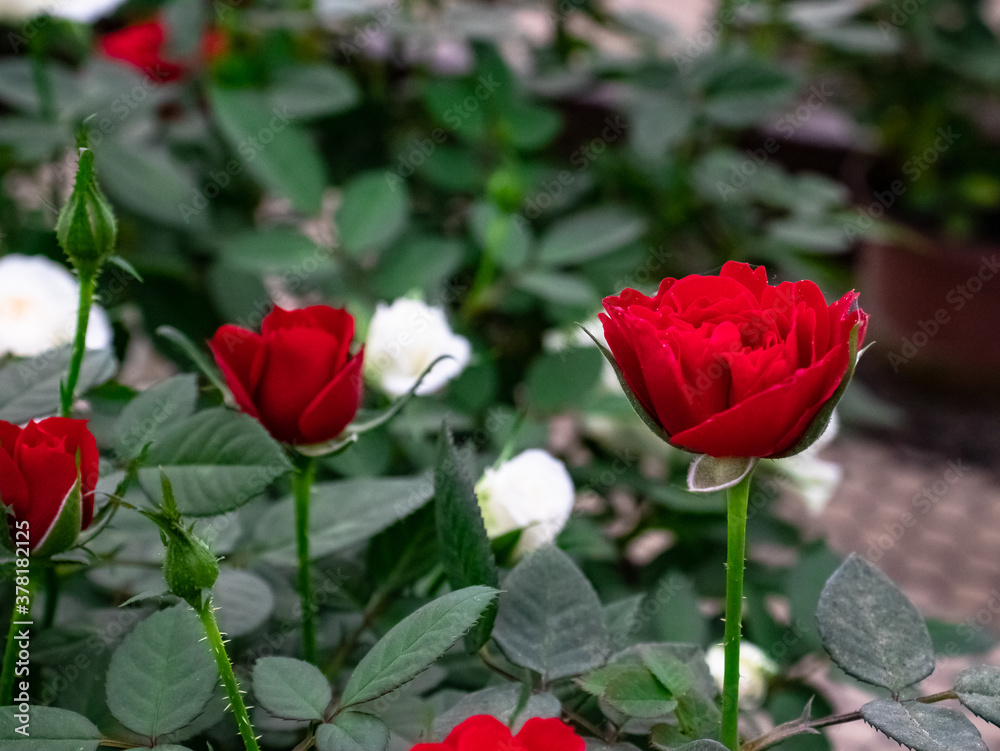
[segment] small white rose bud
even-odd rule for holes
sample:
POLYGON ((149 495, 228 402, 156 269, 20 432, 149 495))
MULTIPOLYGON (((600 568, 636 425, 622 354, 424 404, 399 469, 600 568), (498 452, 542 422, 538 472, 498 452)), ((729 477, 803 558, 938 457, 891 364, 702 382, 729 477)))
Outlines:
MULTIPOLYGON (((740 674, 739 687, 739 706, 744 709, 755 709, 760 707, 766 696, 768 684, 778 671, 778 665, 756 645, 744 640, 741 643, 739 669, 740 674)), ((718 644, 710 647, 706 654, 706 660, 710 671, 722 691, 723 686, 725 658, 724 645, 718 644)))
POLYGON ((389 396, 400 396, 408 392, 426 368, 440 356, 448 354, 451 358, 438 363, 424 379, 416 393, 422 395, 436 392, 463 371, 470 361, 471 347, 467 339, 454 333, 448 324, 444 311, 418 300, 399 298, 390 305, 379 304, 370 324, 365 344, 364 374, 367 379, 377 385, 389 396))
MULTIPOLYGON (((32 357, 72 341, 76 331, 79 285, 75 278, 65 267, 45 257, 10 254, 0 258, 0 356, 11 355, 22 357, 32 357)), ((99 306, 92 306, 86 340, 87 349, 108 349, 112 344, 112 331, 106 315, 99 306)))
POLYGON ((518 557, 553 542, 568 520, 574 504, 575 492, 572 480, 564 464, 543 450, 530 448, 495 468, 487 469, 475 488, 489 538, 496 538, 517 529, 523 530, 513 556, 518 557))

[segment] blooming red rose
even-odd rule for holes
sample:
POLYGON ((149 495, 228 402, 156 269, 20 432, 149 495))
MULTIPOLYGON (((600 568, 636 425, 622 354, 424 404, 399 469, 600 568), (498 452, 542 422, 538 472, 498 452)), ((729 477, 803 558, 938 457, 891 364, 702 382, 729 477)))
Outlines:
POLYGON ((260 421, 277 440, 290 444, 313 444, 325 442, 338 436, 355 416, 361 399, 363 351, 351 357, 350 349, 355 327, 353 317, 344 310, 320 305, 289 311, 277 307, 264 318, 260 335, 233 325, 222 325, 208 344, 240 408, 260 421))
POLYGON ((857 346, 863 341, 868 316, 856 304, 857 294, 851 291, 829 307, 815 282, 803 281, 769 286, 765 269, 729 261, 718 275, 664 279, 653 298, 631 289, 605 299, 602 320, 606 339, 625 383, 652 423, 660 428, 673 446, 718 457, 776 457, 797 446, 853 365, 850 343, 852 329, 857 328, 857 346))
POLYGON ((412 751, 584 751, 585 743, 571 728, 558 719, 547 719, 533 718, 526 722, 520 732, 513 736, 507 726, 492 716, 478 715, 466 720, 457 726, 442 743, 421 743, 413 747, 412 751))
MULTIPOLYGON (((177 61, 164 58, 164 47, 167 41, 166 29, 159 19, 131 25, 117 31, 106 34, 99 40, 99 47, 106 56, 125 62, 143 71, 151 81, 161 83, 179 79, 186 73, 193 61, 177 61)), ((202 60, 211 60, 220 55, 225 50, 225 38, 218 32, 213 30, 206 33, 202 38, 200 56, 202 60)))
POLYGON ((14 532, 16 523, 27 521, 31 551, 42 555, 60 552, 72 546, 80 532, 91 524, 94 510, 94 488, 98 479, 99 456, 95 439, 87 428, 85 420, 52 417, 37 422, 31 421, 23 428, 8 422, 0 421, 0 501, 13 511, 8 518, 13 538, 18 539, 14 532))

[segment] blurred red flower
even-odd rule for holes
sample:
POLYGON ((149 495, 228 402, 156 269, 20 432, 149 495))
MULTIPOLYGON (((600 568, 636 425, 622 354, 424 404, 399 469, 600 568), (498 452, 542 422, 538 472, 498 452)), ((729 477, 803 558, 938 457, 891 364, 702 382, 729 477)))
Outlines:
POLYGON ((411 751, 584 751, 585 743, 569 726, 557 719, 534 718, 527 721, 519 733, 513 736, 508 727, 492 716, 478 715, 466 720, 457 726, 442 743, 419 743, 411 751))

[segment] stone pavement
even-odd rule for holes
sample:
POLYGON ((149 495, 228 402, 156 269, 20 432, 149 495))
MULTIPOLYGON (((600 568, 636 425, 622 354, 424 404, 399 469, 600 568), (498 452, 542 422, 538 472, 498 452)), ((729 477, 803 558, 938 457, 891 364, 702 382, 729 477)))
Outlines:
MULTIPOLYGON (((883 569, 906 593, 922 613, 957 623, 974 623, 1000 636, 1000 474, 987 468, 904 447, 864 439, 842 438, 824 453, 824 457, 842 463, 846 479, 819 519, 809 522, 826 536, 829 545, 840 554, 857 552, 883 569)), ((898 751, 899 745, 861 723, 853 723, 826 730, 838 751, 898 751)), ((921 685, 925 694, 951 689, 953 677, 968 664, 981 663, 1000 665, 1000 647, 985 655, 941 660, 935 673, 921 685)), ((822 678, 815 681, 825 686, 840 712, 854 711, 872 697, 856 688, 822 678)), ((1000 729, 975 719, 990 749, 1000 750, 1000 729)))

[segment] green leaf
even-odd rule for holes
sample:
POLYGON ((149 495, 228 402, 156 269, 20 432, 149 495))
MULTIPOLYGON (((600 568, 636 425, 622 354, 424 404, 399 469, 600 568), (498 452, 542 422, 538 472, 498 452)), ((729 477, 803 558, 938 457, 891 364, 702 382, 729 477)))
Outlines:
POLYGON ((512 269, 522 266, 528 258, 534 240, 532 231, 522 217, 504 213, 495 204, 488 202, 476 202, 469 211, 468 218, 469 230, 477 244, 487 252, 493 261, 504 268, 512 269))
POLYGON ((852 554, 838 569, 826 584, 820 597, 816 615, 823 643, 836 663, 847 673, 861 680, 897 692, 927 677, 934 669, 935 661, 932 643, 925 622, 912 604, 887 576, 856 554, 852 554))
POLYGON ((631 717, 650 719, 661 717, 673 711, 679 705, 669 692, 646 668, 640 667, 618 674, 609 681, 603 692, 603 698, 613 708, 631 717))
POLYGON ((256 273, 290 271, 302 277, 304 269, 334 268, 328 251, 321 248, 312 240, 296 230, 285 228, 266 228, 239 233, 224 244, 221 255, 227 266, 256 273))
POLYGON ((115 450, 122 459, 135 459, 145 446, 152 441, 158 432, 193 414, 197 397, 197 377, 193 374, 181 374, 155 385, 137 396, 124 407, 115 424, 115 450))
POLYGON ((387 250, 374 270, 372 283, 381 298, 390 300, 407 294, 416 288, 423 291, 428 299, 432 299, 439 287, 447 282, 461 266, 464 252, 463 244, 457 240, 441 237, 407 235, 387 250))
POLYGON ((601 604, 591 584, 568 556, 554 547, 544 547, 536 551, 519 563, 504 582, 505 594, 502 598, 493 635, 512 662, 540 673, 545 681, 581 674, 604 663, 611 650, 610 642, 601 604))
POLYGON ((322 720, 325 711, 332 700, 332 690, 328 681, 318 668, 306 662, 286 657, 263 657, 254 664, 252 676, 253 692, 260 705, 275 717, 291 720, 322 720))
MULTIPOLYGON (((412 477, 358 478, 313 485, 310 518, 310 554, 317 559, 362 543, 425 505, 434 495, 433 481, 425 476, 412 477)), ((295 566, 297 559, 294 526, 294 499, 288 497, 270 506, 261 516, 255 527, 255 536, 268 560, 295 566)))
POLYGON ((516 286, 520 289, 542 299, 555 304, 579 307, 593 307, 599 303, 600 295, 591 283, 579 275, 546 271, 530 271, 516 277, 516 286))
POLYGON ((403 230, 408 220, 409 212, 409 198, 405 182, 397 178, 392 180, 388 172, 375 170, 358 175, 346 184, 336 218, 336 223, 340 243, 351 256, 359 257, 367 253, 380 250, 389 245, 403 230))
MULTIPOLYGON (((440 561, 452 587, 458 589, 476 585, 483 585, 496 588, 499 582, 496 564, 479 505, 466 465, 455 446, 450 429, 445 423, 440 431, 435 472, 435 515, 440 561)), ((496 619, 497 607, 494 602, 485 612, 469 635, 468 645, 470 652, 476 651, 489 640, 496 619)))
POLYGON ((100 743, 101 735, 97 727, 86 718, 74 712, 47 706, 31 705, 29 718, 20 717, 16 706, 0 707, 0 738, 4 751, 96 751, 100 743), (18 732, 18 728, 24 728, 24 732, 18 732))
POLYGON ((213 695, 218 679, 217 669, 204 638, 204 631, 194 612, 184 604, 154 613, 136 627, 118 646, 111 658, 106 685, 107 703, 112 714, 125 726, 136 733, 153 738, 178 730, 197 718, 213 695))
POLYGON ((503 120, 501 128, 506 128, 507 134, 515 147, 525 150, 533 150, 546 146, 558 133, 562 126, 562 116, 555 110, 525 102, 515 101, 507 104, 502 110, 503 120))
POLYGON ((295 115, 287 105, 274 106, 259 92, 251 90, 231 89, 212 87, 209 93, 215 120, 230 146, 250 173, 265 187, 290 200, 295 208, 307 214, 319 213, 325 181, 323 166, 325 162, 307 135, 289 121, 295 115))
POLYGON ((994 666, 980 665, 965 669, 956 677, 954 689, 963 705, 983 719, 995 725, 1000 725, 1000 669, 994 666))
POLYGON ((278 110, 286 110, 293 119, 308 119, 326 116, 353 108, 360 101, 360 94, 356 84, 349 74, 333 66, 322 64, 298 64, 282 68, 274 77, 268 95, 271 105, 278 110))
POLYGON ((733 55, 726 57, 716 56, 709 60, 704 77, 703 88, 704 112, 711 119, 726 126, 745 127, 771 116, 796 94, 799 81, 772 63, 751 59, 741 55, 733 55))
POLYGON ((385 751, 389 741, 389 729, 381 719, 369 714, 358 712, 346 712, 338 715, 331 724, 320 725, 317 729, 316 736, 318 751, 385 751))
POLYGON ((521 711, 514 717, 520 703, 521 686, 516 684, 509 684, 502 686, 491 687, 465 695, 454 706, 437 716, 434 723, 433 737, 443 739, 457 726, 471 717, 478 715, 489 715, 495 717, 505 724, 512 727, 512 731, 516 734, 527 720, 533 718, 558 718, 561 713, 561 705, 557 697, 550 693, 533 693, 521 711))
MULTIPOLYGON (((67 345, 38 355, 29 359, 10 360, 0 367, 0 419, 17 424, 58 412, 60 404, 60 382, 65 379, 71 354, 71 347, 67 345)), ((114 374, 117 365, 112 352, 104 350, 88 350, 85 355, 76 391, 81 394, 91 387, 107 380, 114 374)))
POLYGON ((213 588, 213 600, 218 610, 217 616, 221 631, 231 638, 245 635, 255 630, 265 623, 274 609, 274 596, 268 583, 260 577, 247 571, 223 567, 213 588))
POLYGON ((681 732, 691 739, 712 737, 718 734, 722 716, 717 705, 718 687, 707 666, 704 653, 699 647, 692 645, 662 643, 641 645, 635 649, 645 665, 660 682, 671 692, 678 704, 675 712, 681 732))
POLYGON ((647 225, 645 218, 630 209, 612 205, 585 210, 557 222, 542 238, 538 253, 538 263, 550 266, 576 264, 602 256, 639 239, 645 233, 647 225))
POLYGON ((281 447, 254 418, 221 407, 202 411, 172 425, 160 433, 147 454, 144 468, 139 470, 139 481, 144 491, 158 502, 161 498, 159 468, 163 469, 173 487, 179 511, 185 515, 204 516, 218 515, 242 506, 264 491, 269 483, 291 469, 290 463, 281 447))
POLYGON ((116 137, 108 137, 94 149, 96 164, 102 177, 102 184, 108 195, 125 207, 147 218, 166 225, 183 229, 204 229, 208 224, 202 201, 207 201, 193 177, 162 144, 131 141, 116 137))
POLYGON ((169 341, 182 351, 212 384, 222 393, 228 404, 234 403, 231 393, 223 378, 221 373, 217 367, 189 337, 179 330, 171 326, 164 325, 157 328, 156 333, 169 341))
POLYGON ((360 662, 348 681, 342 695, 341 708, 359 704, 377 698, 410 681, 434 662, 471 629, 496 599, 498 591, 489 587, 477 586, 449 593, 420 608, 391 629, 360 662))
POLYGON ((697 740, 679 747, 676 751, 727 751, 725 746, 714 740, 703 739, 697 740))
POLYGON ((690 465, 688 475, 688 490, 692 492, 711 493, 734 486, 747 477, 756 467, 757 459, 749 457, 715 457, 703 454, 696 457, 690 465))
POLYGON ((544 353, 533 362, 526 375, 527 394, 532 405, 545 410, 558 410, 578 407, 585 397, 592 392, 599 382, 603 365, 599 353, 590 347, 572 347, 558 352, 544 353))
POLYGON ((989 751, 980 734, 967 717, 956 711, 942 707, 914 702, 901 703, 890 699, 879 699, 866 704, 860 709, 865 721, 890 738, 915 751, 989 751))

